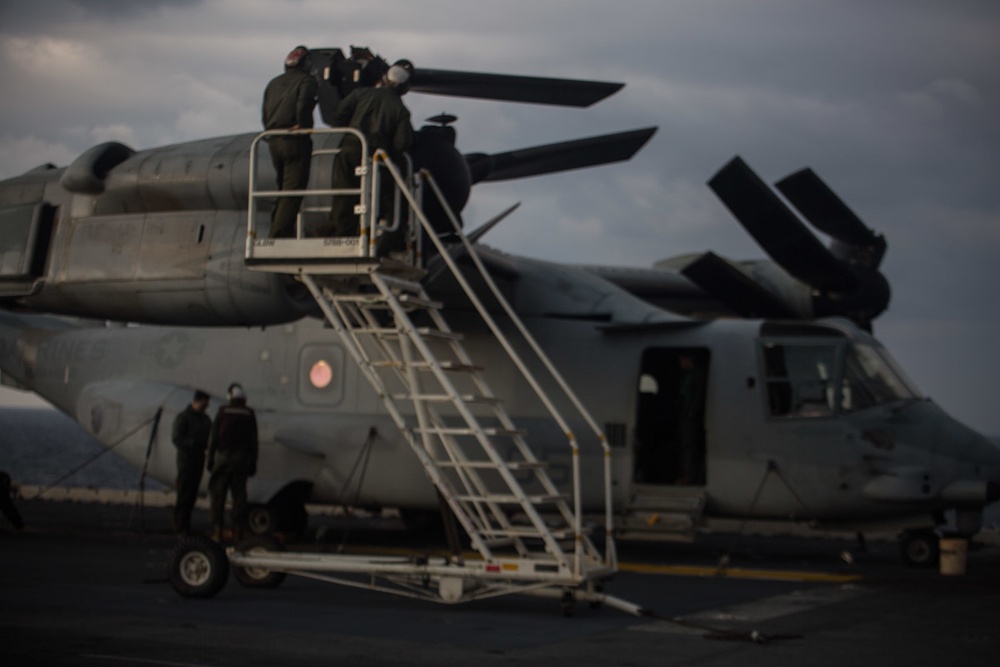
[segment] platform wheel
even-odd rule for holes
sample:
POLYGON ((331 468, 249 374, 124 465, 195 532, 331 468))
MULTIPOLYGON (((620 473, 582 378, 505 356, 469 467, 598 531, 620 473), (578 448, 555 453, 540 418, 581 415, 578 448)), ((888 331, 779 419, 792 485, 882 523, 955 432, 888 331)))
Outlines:
MULTIPOLYGON (((234 577, 244 586, 250 588, 275 588, 285 580, 287 573, 264 568, 235 566, 233 570, 234 577)), ((282 545, 273 539, 265 536, 254 536, 239 543, 236 547, 236 552, 249 555, 280 552, 284 551, 282 545)))
POLYGON ((168 564, 168 578, 175 591, 183 597, 194 598, 211 598, 223 589, 227 581, 229 573, 229 563, 224 548, 219 544, 204 536, 190 536, 181 540, 171 552, 168 564))

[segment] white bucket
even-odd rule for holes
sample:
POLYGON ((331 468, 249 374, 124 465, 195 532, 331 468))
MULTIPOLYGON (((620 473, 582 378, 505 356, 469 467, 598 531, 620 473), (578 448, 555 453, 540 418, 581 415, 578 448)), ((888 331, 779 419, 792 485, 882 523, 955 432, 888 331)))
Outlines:
POLYGON ((940 558, 940 573, 943 575, 964 575, 966 571, 967 549, 967 540, 962 538, 941 538, 939 542, 940 558))

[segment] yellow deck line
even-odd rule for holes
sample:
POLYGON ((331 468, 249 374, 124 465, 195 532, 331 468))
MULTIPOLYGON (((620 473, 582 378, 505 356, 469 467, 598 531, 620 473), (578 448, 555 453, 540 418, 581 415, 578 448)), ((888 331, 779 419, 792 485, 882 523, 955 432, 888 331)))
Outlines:
POLYGON ((751 569, 734 567, 723 568, 708 566, 678 565, 660 565, 644 563, 620 563, 618 567, 619 571, 645 574, 717 578, 729 578, 828 583, 845 583, 862 580, 862 575, 786 570, 751 569))

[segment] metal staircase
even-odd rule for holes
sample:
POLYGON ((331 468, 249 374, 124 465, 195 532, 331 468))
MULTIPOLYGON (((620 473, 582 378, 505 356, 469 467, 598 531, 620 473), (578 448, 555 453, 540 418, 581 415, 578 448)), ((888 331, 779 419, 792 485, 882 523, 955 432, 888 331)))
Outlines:
POLYGON ((612 529, 610 450, 602 432, 527 331, 489 276, 429 173, 421 172, 415 182, 403 176, 382 151, 375 154, 372 163, 360 165, 361 195, 370 196, 371 206, 358 206, 363 238, 356 243, 331 244, 328 239, 257 239, 254 197, 312 195, 314 191, 256 193, 255 170, 251 168, 250 211, 246 259, 250 268, 295 274, 309 290, 380 399, 453 515, 469 537, 478 558, 394 559, 326 554, 230 553, 235 566, 273 569, 448 603, 516 592, 608 603, 634 614, 641 609, 600 592, 600 583, 617 569, 612 529), (572 487, 558 489, 529 445, 530 434, 521 431, 462 344, 462 335, 448 327, 440 304, 429 297, 421 283, 420 238, 429 238, 481 317, 566 437, 572 456, 572 487), (543 367, 590 427, 604 453, 605 547, 598 550, 583 524, 579 445, 569 425, 480 299, 420 208, 424 187, 439 199, 467 253, 502 309, 535 355, 534 367, 543 367), (410 245, 404 262, 373 258, 374 239, 379 235, 377 184, 382 169, 408 212, 410 245), (363 575, 368 582, 342 578, 346 574, 363 575))
POLYGON ((531 561, 534 568, 570 577, 588 577, 588 569, 611 574, 590 539, 574 530, 574 515, 566 500, 549 478, 544 464, 535 457, 524 436, 483 378, 482 371, 466 353, 459 334, 450 329, 440 311, 440 305, 429 298, 419 282, 381 275, 378 271, 370 275, 376 294, 338 293, 335 289, 323 288, 310 276, 302 277, 342 337, 350 341, 350 352, 385 402, 398 427, 403 431, 426 471, 471 540, 473 548, 488 562, 504 554, 531 561))

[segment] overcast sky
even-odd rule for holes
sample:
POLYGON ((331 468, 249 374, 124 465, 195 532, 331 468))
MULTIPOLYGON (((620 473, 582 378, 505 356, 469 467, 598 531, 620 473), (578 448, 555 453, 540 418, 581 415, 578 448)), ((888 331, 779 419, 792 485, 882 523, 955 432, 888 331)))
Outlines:
POLYGON ((407 56, 419 66, 626 82, 623 91, 590 109, 568 109, 409 95, 415 126, 442 110, 458 115, 459 146, 464 152, 492 152, 654 125, 661 129, 631 163, 477 187, 463 216, 472 227, 519 200, 522 208, 486 237, 486 243, 510 252, 554 260, 646 266, 668 256, 710 249, 733 259, 760 258, 761 251, 704 184, 725 162, 738 153, 769 183, 809 165, 890 245, 882 269, 891 282, 894 298, 874 329, 923 391, 964 422, 989 434, 999 434, 1000 318, 1000 4, 992 0, 941 2, 937 0, 753 0, 621 0, 611 3, 551 0, 493 2, 396 0, 357 2, 245 0, 64 0, 0 1, 0 179, 48 162, 63 166, 92 144, 118 139, 136 149, 258 129, 260 94, 292 46, 367 46, 391 60, 407 56))

